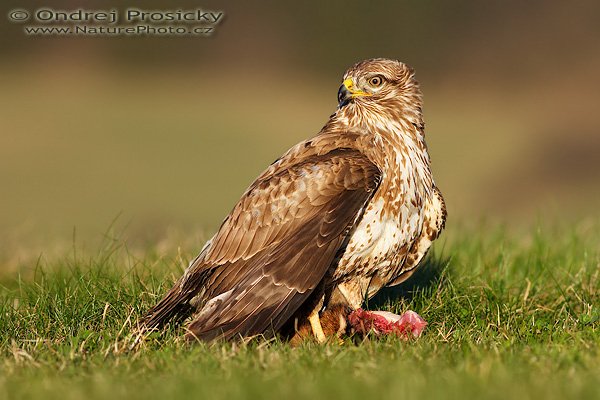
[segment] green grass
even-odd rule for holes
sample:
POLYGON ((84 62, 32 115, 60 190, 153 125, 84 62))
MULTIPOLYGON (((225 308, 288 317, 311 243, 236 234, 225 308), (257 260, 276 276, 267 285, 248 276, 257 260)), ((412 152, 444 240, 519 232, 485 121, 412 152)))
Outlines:
POLYGON ((135 256, 118 240, 110 241, 95 255, 79 255, 74 251, 64 258, 23 266, 20 279, 4 276, 0 290, 0 398, 94 399, 99 398, 208 398, 212 399, 259 398, 435 398, 534 399, 600 398, 600 248, 600 223, 587 221, 570 227, 546 225, 524 233, 511 233, 501 228, 455 228, 445 233, 420 273, 404 286, 381 294, 370 306, 398 311, 410 308, 420 313, 429 323, 425 333, 419 340, 406 342, 391 338, 319 346, 310 342, 297 349, 280 342, 247 344, 188 345, 179 340, 180 330, 172 329, 151 338, 141 350, 131 353, 114 351, 115 345, 129 333, 132 321, 154 302, 186 264, 175 250, 163 256, 155 249, 146 249, 142 256, 135 256))

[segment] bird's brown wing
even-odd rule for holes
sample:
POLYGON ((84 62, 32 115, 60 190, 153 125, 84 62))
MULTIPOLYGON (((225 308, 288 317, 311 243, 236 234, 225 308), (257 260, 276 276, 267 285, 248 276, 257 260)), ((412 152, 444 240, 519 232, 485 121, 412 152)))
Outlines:
POLYGON ((183 309, 189 309, 189 302, 195 295, 200 297, 202 306, 189 327, 190 334, 204 340, 261 334, 270 329, 277 331, 303 303, 321 281, 347 237, 350 229, 362 214, 363 208, 379 184, 380 170, 356 149, 337 149, 324 154, 313 154, 302 158, 296 163, 263 175, 250 187, 225 221, 208 246, 190 267, 186 273, 161 302, 148 313, 145 324, 150 327, 157 326, 183 309))

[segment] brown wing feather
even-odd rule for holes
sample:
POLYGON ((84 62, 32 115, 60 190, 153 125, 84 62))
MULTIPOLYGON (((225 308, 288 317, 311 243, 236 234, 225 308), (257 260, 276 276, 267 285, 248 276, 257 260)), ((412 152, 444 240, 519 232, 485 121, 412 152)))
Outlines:
MULTIPOLYGON (((231 287, 231 291, 226 299, 208 313, 201 313, 189 327, 190 335, 201 339, 228 338, 238 335, 246 337, 261 334, 270 329, 277 331, 301 305, 318 285, 333 261, 337 252, 345 239, 344 232, 356 217, 356 212, 347 213, 337 212, 337 218, 321 218, 321 214, 317 214, 293 234, 283 240, 278 244, 259 253, 252 259, 221 267, 229 268, 236 276, 222 290, 231 287), (327 224, 334 227, 325 229, 330 235, 325 237, 320 233, 327 224), (238 273, 240 268, 244 271, 240 282, 238 273)), ((344 196, 340 196, 330 203, 330 207, 338 211, 346 211, 336 205, 344 196)), ((354 191, 350 196, 355 197, 352 202, 356 203, 359 191, 354 191)))
POLYGON ((283 159, 273 165, 250 187, 225 221, 210 243, 190 266, 184 275, 159 303, 149 311, 144 321, 146 328, 157 327, 178 314, 188 315, 191 310, 189 303, 196 296, 199 304, 206 304, 190 327, 190 333, 205 340, 219 337, 248 336, 262 333, 270 327, 277 329, 292 315, 322 279, 344 241, 349 227, 356 221, 379 182, 379 169, 357 150, 347 149, 334 149, 324 154, 315 149, 301 156, 292 149, 283 159), (297 163, 293 164, 284 158, 294 155, 297 163))

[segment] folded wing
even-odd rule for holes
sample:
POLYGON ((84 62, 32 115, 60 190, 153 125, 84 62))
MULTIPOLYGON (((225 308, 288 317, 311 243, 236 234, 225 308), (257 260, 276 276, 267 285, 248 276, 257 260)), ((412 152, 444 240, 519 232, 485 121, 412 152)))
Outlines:
POLYGON ((228 339, 237 336, 246 337, 264 333, 269 330, 277 331, 292 316, 324 278, 339 251, 345 244, 350 230, 361 216, 364 207, 377 187, 380 175, 378 168, 356 149, 335 149, 324 154, 316 152, 300 158, 294 163, 287 161, 285 167, 277 168, 277 163, 254 182, 234 208, 210 243, 171 290, 147 315, 144 321, 147 327, 156 327, 176 316, 187 316, 192 310, 190 302, 199 307, 189 328, 189 335, 204 340, 221 338, 228 339))

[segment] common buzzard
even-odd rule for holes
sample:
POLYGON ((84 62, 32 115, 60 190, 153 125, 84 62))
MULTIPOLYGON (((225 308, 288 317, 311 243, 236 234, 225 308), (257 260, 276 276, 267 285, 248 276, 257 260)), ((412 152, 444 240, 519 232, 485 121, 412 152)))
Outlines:
POLYGON ((154 330, 170 320, 182 321, 192 315, 185 337, 200 340, 228 339, 277 334, 292 335, 302 326, 309 326, 317 341, 327 340, 320 319, 329 310, 356 310, 383 287, 397 285, 411 275, 443 228, 446 216, 444 200, 432 177, 430 159, 425 141, 421 93, 412 69, 399 61, 379 58, 362 61, 346 71, 338 95, 339 107, 317 135, 294 146, 265 170, 250 186, 213 236, 168 293, 141 321, 142 331, 154 330))

